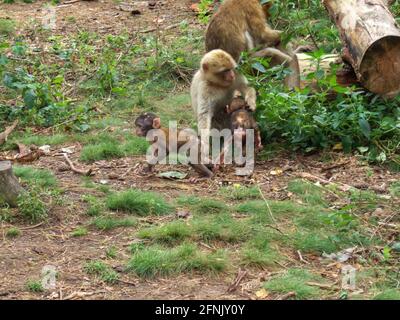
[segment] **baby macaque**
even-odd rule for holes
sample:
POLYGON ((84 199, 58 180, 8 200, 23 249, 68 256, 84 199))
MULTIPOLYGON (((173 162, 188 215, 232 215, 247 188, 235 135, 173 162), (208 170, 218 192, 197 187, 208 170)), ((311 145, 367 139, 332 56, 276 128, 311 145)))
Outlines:
MULTIPOLYGON (((166 152, 166 157, 169 153, 169 146, 176 143, 177 149, 188 143, 191 139, 195 139, 194 142, 200 144, 200 140, 195 136, 181 138, 180 131, 174 132, 170 132, 169 128, 163 128, 159 117, 152 113, 144 113, 135 120, 136 132, 137 136, 146 137, 150 131, 154 129, 158 129, 162 131, 165 136, 165 140, 156 138, 150 143, 156 144, 156 148, 157 152, 162 147, 166 152), (176 138, 176 141, 171 140, 176 138)), ((200 163, 200 158, 198 155, 197 159, 199 163, 193 163, 189 162, 190 166, 203 177, 210 178, 215 174, 203 164, 200 163)), ((154 164, 148 164, 147 171, 152 172, 154 168, 154 164)))
POLYGON ((230 105, 226 106, 226 112, 231 115, 231 129, 234 135, 242 137, 242 143, 245 143, 246 139, 246 130, 250 129, 254 129, 254 137, 255 151, 257 152, 263 149, 260 132, 257 123, 254 118, 253 113, 249 108, 245 100, 239 97, 235 97, 232 101, 230 105))

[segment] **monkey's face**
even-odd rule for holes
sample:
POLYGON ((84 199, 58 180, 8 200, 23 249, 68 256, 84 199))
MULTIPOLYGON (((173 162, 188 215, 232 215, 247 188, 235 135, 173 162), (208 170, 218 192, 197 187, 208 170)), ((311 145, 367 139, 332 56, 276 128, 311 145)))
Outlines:
POLYGON ((135 120, 135 124, 136 128, 135 131, 137 136, 146 137, 147 134, 150 130, 159 128, 159 126, 157 128, 157 123, 159 124, 159 119, 155 114, 151 113, 146 113, 141 115, 135 120))
POLYGON ((227 87, 231 86, 236 79, 236 74, 235 70, 237 65, 234 59, 226 52, 222 50, 217 49, 210 52, 206 54, 202 60, 202 70, 205 77, 208 81, 218 86, 227 87))
POLYGON ((251 129, 256 129, 256 127, 254 119, 248 111, 244 110, 240 110, 233 112, 231 116, 231 129, 234 134, 234 137, 240 139, 244 142, 246 137, 246 130, 251 129))

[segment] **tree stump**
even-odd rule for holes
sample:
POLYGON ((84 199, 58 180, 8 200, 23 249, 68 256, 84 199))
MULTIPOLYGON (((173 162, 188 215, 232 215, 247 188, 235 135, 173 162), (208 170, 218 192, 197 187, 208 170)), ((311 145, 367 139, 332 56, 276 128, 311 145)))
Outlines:
POLYGON ((12 170, 12 166, 10 161, 0 161, 0 197, 4 199, 11 207, 17 207, 17 199, 20 193, 24 190, 19 183, 12 170))
POLYGON ((339 29, 341 38, 345 46, 343 54, 343 59, 352 65, 358 80, 365 88, 374 93, 387 97, 395 97, 400 91, 400 31, 397 26, 396 22, 386 5, 392 1, 376 0, 322 0, 331 17, 339 29))

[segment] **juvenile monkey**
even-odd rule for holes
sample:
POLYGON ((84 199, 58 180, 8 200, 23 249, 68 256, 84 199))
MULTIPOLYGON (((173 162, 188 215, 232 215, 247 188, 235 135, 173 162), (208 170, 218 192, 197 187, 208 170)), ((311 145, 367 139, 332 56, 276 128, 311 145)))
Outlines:
POLYGON ((259 151, 263 148, 262 144, 260 131, 256 122, 253 115, 253 112, 249 110, 247 104, 241 97, 237 97, 232 100, 231 104, 226 106, 226 113, 230 114, 231 120, 231 129, 234 134, 241 136, 243 144, 246 140, 246 130, 250 129, 254 129, 254 136, 255 152, 259 151))
POLYGON ((225 111, 226 105, 230 104, 234 96, 235 90, 238 90, 244 98, 250 110, 254 111, 256 107, 256 93, 255 89, 248 86, 247 79, 236 71, 237 64, 230 54, 222 50, 218 49, 206 53, 202 59, 200 68, 195 75, 192 81, 191 88, 191 99, 192 107, 197 116, 198 130, 223 129, 230 128, 229 120, 230 118, 225 111))
POLYGON ((216 49, 221 49, 227 52, 238 62, 242 52, 247 51, 258 50, 252 55, 258 57, 271 57, 271 66, 283 64, 292 70, 292 74, 285 79, 285 83, 287 87, 292 88, 299 87, 300 83, 300 72, 296 55, 290 51, 290 47, 287 51, 280 46, 280 31, 271 29, 269 25, 266 23, 267 13, 271 5, 270 1, 262 6, 258 0, 225 0, 211 19, 206 32, 206 51, 210 51, 216 49))
MULTIPOLYGON (((171 139, 177 139, 176 144, 178 149, 189 141, 189 137, 184 137, 186 138, 180 140, 180 131, 176 132, 170 132, 168 128, 163 128, 159 117, 152 113, 144 113, 135 120, 136 132, 137 136, 146 137, 150 130, 157 129, 162 130, 165 136, 165 141, 160 141, 156 139, 151 142, 152 144, 157 143, 157 148, 165 148, 167 156, 169 153, 169 147, 171 139)), ((213 172, 204 165, 199 162, 198 164, 194 163, 189 163, 190 166, 203 177, 211 178, 214 175, 213 172)), ((148 164, 147 171, 152 172, 154 168, 154 165, 148 164)), ((195 142, 200 143, 197 139, 195 142)), ((191 137, 196 139, 198 137, 191 137)))

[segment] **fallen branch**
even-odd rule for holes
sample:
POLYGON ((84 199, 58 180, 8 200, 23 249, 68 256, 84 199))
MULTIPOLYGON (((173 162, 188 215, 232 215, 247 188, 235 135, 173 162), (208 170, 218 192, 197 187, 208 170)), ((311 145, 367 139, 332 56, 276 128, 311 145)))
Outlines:
POLYGON ((80 169, 76 168, 69 158, 68 157, 66 153, 63 153, 63 155, 67 163, 70 167, 73 172, 87 176, 90 176, 92 172, 92 170, 91 168, 87 170, 80 169))
POLYGON ((244 271, 240 269, 237 276, 235 280, 229 287, 227 290, 228 293, 234 292, 237 289, 241 282, 247 274, 247 271, 244 270, 244 271))
POLYGON ((6 128, 4 132, 0 133, 0 145, 1 145, 6 142, 8 137, 10 133, 14 130, 18 123, 18 120, 15 120, 11 126, 7 127, 6 128))
MULTIPOLYGON (((181 23, 178 23, 171 25, 164 28, 163 27, 163 31, 166 31, 180 26, 181 23)), ((138 32, 140 33, 148 33, 156 31, 160 29, 159 27, 154 27, 156 28, 152 28, 141 31, 138 32)))

